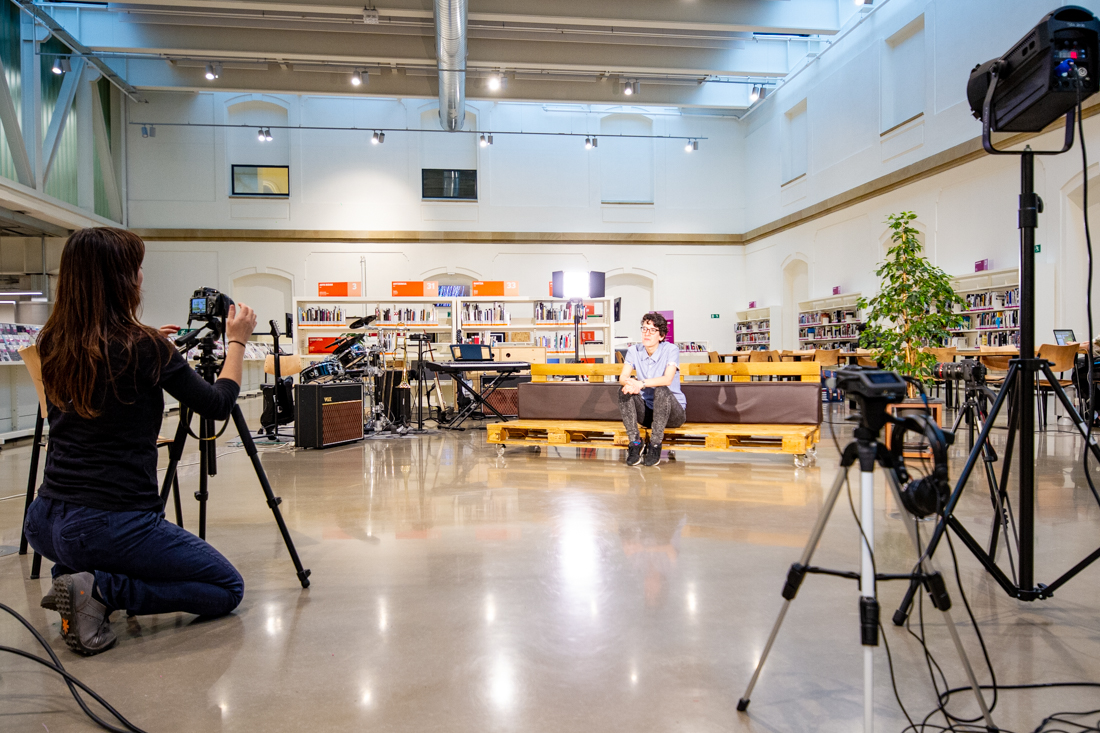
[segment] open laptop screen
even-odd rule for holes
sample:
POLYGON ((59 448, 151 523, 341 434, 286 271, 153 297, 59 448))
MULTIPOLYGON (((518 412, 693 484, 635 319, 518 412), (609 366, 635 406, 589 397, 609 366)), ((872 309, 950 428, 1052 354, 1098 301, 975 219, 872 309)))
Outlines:
POLYGON ((1073 330, 1069 329, 1055 329, 1054 333, 1056 344, 1060 346, 1064 346, 1068 344, 1076 341, 1073 330))

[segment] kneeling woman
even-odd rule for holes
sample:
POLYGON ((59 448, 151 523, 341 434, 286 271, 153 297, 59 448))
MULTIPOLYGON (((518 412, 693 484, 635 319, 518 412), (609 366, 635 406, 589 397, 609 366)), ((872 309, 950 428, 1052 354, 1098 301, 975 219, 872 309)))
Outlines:
POLYGON ((668 323, 662 315, 651 312, 642 317, 642 343, 632 346, 628 351, 619 381, 622 385, 619 396, 619 409, 630 440, 627 458, 628 465, 637 465, 643 462, 647 466, 655 466, 660 460, 664 428, 682 426, 686 418, 686 399, 680 387, 679 350, 675 344, 663 341, 668 333, 668 323), (645 447, 640 439, 639 424, 651 429, 649 445, 645 447), (630 377, 632 369, 637 376, 630 377))
POLYGON ((167 325, 159 331, 139 323, 144 245, 138 236, 116 228, 78 229, 66 242, 61 259, 55 307, 38 338, 50 429, 44 480, 28 512, 25 530, 31 547, 53 562, 53 587, 41 604, 62 614, 62 634, 71 649, 87 655, 104 651, 117 641, 108 621, 112 612, 123 608, 133 615, 182 611, 207 616, 226 615, 235 609, 243 597, 243 580, 232 564, 208 543, 165 520, 158 491, 156 443, 163 413, 165 390, 204 417, 227 419, 240 390, 244 345, 257 320, 248 306, 231 307, 226 327, 227 352, 221 376, 213 386, 200 379, 165 337, 179 328, 167 325))

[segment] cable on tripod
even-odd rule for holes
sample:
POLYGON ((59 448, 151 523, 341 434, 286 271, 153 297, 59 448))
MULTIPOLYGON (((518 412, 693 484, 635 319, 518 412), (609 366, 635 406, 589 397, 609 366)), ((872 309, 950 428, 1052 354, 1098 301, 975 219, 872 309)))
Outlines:
POLYGON ((0 602, 0 609, 12 616, 31 632, 40 645, 45 649, 50 658, 48 660, 25 651, 5 646, 0 646, 0 651, 9 653, 29 659, 56 672, 61 675, 74 698, 86 715, 101 727, 114 733, 146 733, 142 729, 131 723, 93 690, 65 669, 49 644, 35 628, 23 617, 11 608, 0 602), (124 726, 123 728, 116 727, 107 722, 94 713, 80 695, 76 687, 86 692, 124 726))

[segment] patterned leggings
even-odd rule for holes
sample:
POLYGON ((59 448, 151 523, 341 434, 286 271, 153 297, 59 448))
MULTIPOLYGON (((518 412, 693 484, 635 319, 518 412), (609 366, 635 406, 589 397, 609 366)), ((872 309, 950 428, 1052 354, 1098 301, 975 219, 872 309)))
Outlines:
POLYGON ((654 388, 654 404, 652 409, 647 406, 641 396, 625 394, 619 391, 618 407, 631 442, 639 440, 639 425, 651 428, 650 444, 660 447, 666 427, 679 427, 686 421, 686 415, 684 409, 668 387, 662 386, 654 388))

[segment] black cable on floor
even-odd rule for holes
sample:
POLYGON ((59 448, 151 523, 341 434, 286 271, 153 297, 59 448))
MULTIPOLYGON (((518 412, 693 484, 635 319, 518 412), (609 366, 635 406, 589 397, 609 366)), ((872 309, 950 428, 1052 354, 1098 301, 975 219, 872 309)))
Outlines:
POLYGON ((5 646, 0 646, 0 652, 6 652, 32 660, 56 672, 62 676, 72 695, 85 714, 99 726, 113 733, 146 733, 142 729, 131 723, 98 694, 65 669, 45 638, 23 617, 11 608, 0 602, 0 609, 12 616, 28 629, 49 656, 48 660, 25 651, 5 646), (77 686, 89 695, 125 727, 120 728, 108 723, 93 712, 77 691, 77 686))

